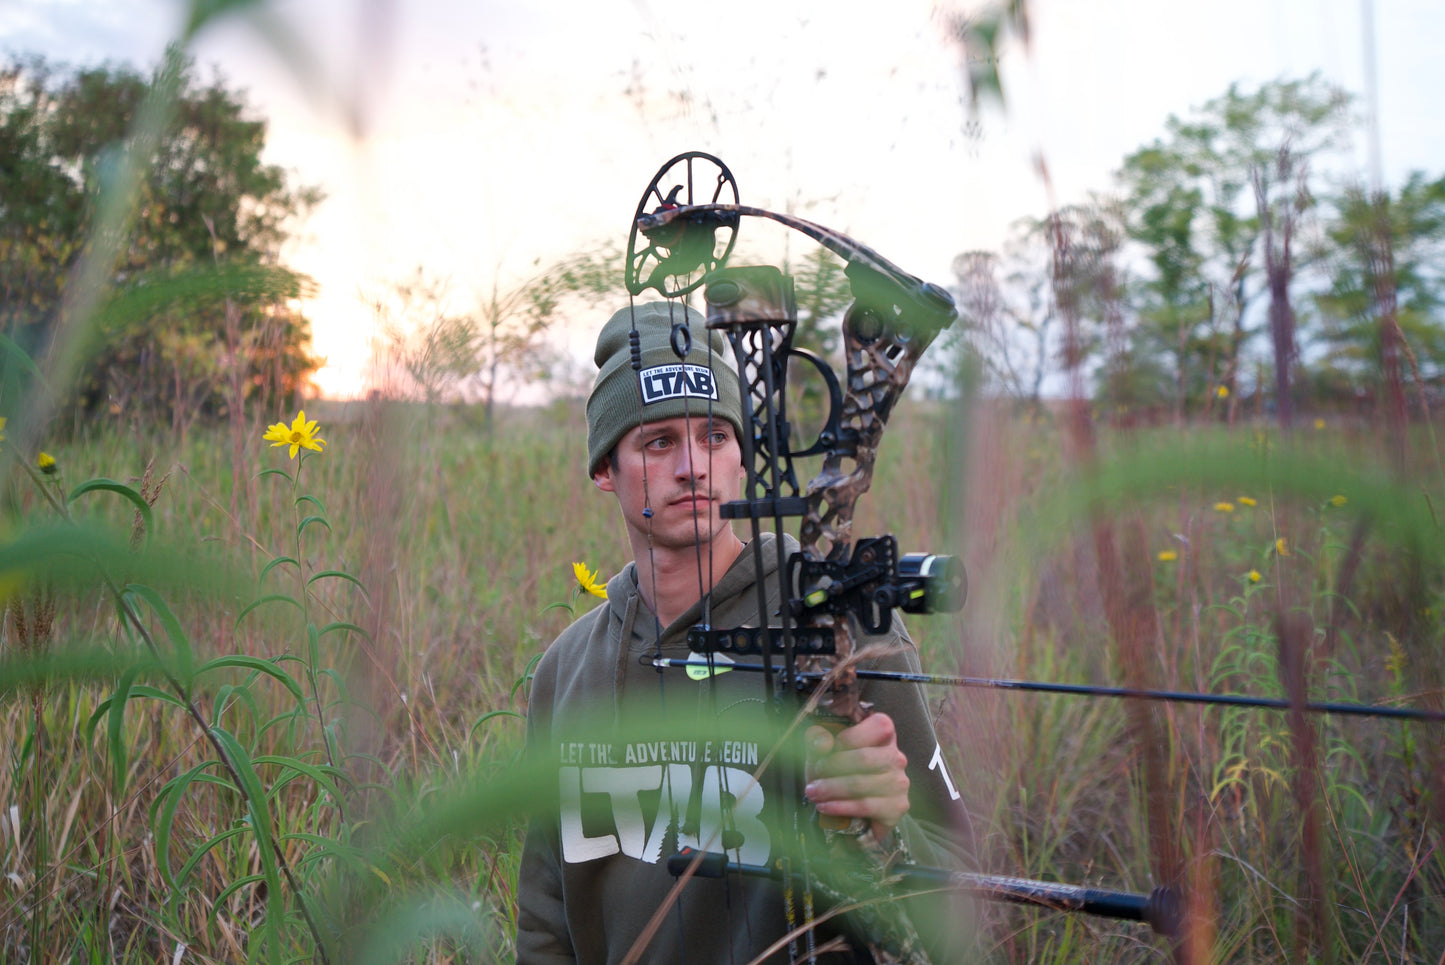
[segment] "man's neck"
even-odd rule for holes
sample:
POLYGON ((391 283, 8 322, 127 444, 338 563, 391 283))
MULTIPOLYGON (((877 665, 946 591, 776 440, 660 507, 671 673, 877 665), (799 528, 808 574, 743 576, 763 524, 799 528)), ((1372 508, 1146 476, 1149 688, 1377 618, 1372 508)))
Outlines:
POLYGON ((703 546, 700 558, 696 548, 670 550, 648 549, 646 543, 634 547, 639 589, 644 602, 654 613, 662 627, 668 627, 680 617, 721 579, 742 551, 744 545, 729 528, 703 546))

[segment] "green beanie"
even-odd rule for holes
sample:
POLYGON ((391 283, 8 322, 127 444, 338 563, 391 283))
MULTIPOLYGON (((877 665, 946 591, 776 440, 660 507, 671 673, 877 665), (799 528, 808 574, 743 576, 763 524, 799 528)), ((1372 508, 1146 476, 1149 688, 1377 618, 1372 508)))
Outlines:
POLYGON ((661 302, 624 308, 613 315, 600 332, 593 358, 599 370, 587 402, 588 432, 588 472, 590 476, 622 437, 640 424, 686 415, 707 416, 710 404, 712 414, 730 421, 742 440, 741 402, 734 357, 721 332, 706 330, 703 315, 681 304, 661 302), (639 337, 641 369, 634 372, 629 339, 634 327, 639 337), (679 330, 678 349, 691 345, 686 357, 680 358, 674 348, 673 321, 683 323, 690 340, 679 330))

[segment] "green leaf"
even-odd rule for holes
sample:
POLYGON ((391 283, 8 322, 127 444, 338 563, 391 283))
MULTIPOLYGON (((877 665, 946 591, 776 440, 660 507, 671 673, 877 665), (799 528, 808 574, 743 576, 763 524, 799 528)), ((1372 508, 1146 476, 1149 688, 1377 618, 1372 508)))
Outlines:
POLYGON ((292 770, 310 778, 335 799, 339 799, 339 793, 336 786, 319 767, 292 757, 276 755, 262 755, 253 759, 256 765, 269 764, 292 770))
POLYGON ((303 494, 295 499, 294 505, 298 507, 304 502, 309 502, 313 504, 317 507, 319 514, 323 516, 327 515, 327 510, 318 498, 313 495, 307 494, 303 494))
POLYGON ((112 772, 111 777, 114 796, 118 799, 123 797, 126 780, 127 756, 123 730, 124 713, 128 702, 131 688, 140 670, 140 667, 132 667, 122 674, 116 690, 110 699, 108 722, 108 741, 112 772))
POLYGON ((346 580, 357 586, 364 596, 369 597, 365 587, 359 579, 344 571, 338 570, 327 570, 315 574, 305 582, 308 587, 312 584, 324 578, 334 578, 346 580))
POLYGON ((343 631, 356 633, 365 639, 369 642, 371 641, 370 635, 361 627, 353 623, 337 621, 326 625, 319 630, 318 637, 323 637, 327 634, 334 631, 343 631))
POLYGON ((208 915, 207 922, 208 929, 214 927, 216 915, 226 908, 226 902, 232 894, 247 886, 265 881, 268 886, 267 906, 268 904, 267 919, 271 914, 270 904, 271 888, 270 882, 265 874, 254 874, 242 877, 231 883, 215 896, 212 909, 208 915))
MULTIPOLYGON (((306 628, 309 662, 307 666, 308 674, 312 674, 320 662, 319 651, 319 640, 316 626, 312 623, 308 623, 306 628)), ((316 685, 312 679, 313 691, 316 685)))
POLYGON ((307 527, 313 522, 322 524, 330 533, 331 529, 329 524, 323 516, 313 514, 304 518, 298 525, 296 531, 298 539, 307 527))
POLYGON ((478 729, 482 727, 487 721, 497 717, 510 717, 525 720, 524 715, 514 711, 502 709, 504 710, 495 710, 485 714, 477 720, 470 730, 469 736, 474 736, 478 729))
POLYGON ((298 701, 304 701, 304 695, 301 687, 296 681, 272 662, 248 655, 234 654, 215 658, 202 665, 196 672, 196 678, 211 671, 227 667, 245 668, 271 677, 284 685, 298 701))
POLYGON ((153 520, 151 508, 142 495, 131 487, 107 478, 94 478, 81 483, 74 488, 66 498, 66 506, 73 505, 80 496, 96 491, 107 491, 115 493, 130 501, 136 508, 143 520, 147 539, 153 529, 153 520))
POLYGON ((42 385, 47 385, 39 368, 28 353, 23 350, 14 340, 7 336, 0 334, 0 351, 17 362, 31 375, 40 381, 42 385))
POLYGON ((148 685, 136 685, 131 688, 131 697, 145 697, 162 701, 184 710, 188 707, 186 703, 173 694, 148 685))
POLYGON ((277 468, 268 468, 257 474, 256 478, 260 479, 272 474, 280 476, 286 480, 294 483, 292 476, 284 470, 277 468))
POLYGON ((238 628, 242 620, 251 612, 268 603, 275 602, 288 602, 300 611, 304 612, 302 605, 294 598, 286 594, 269 594, 261 597, 246 606, 238 615, 234 624, 238 628))
POLYGON ((356 850, 327 837, 307 832, 292 832, 282 836, 282 840, 293 840, 306 842, 315 846, 316 850, 301 859, 300 864, 311 863, 329 857, 357 872, 371 872, 379 875, 382 881, 390 885, 390 879, 383 873, 364 859, 356 850))
POLYGON ((255 721, 260 715, 260 710, 252 693, 248 681, 246 685, 236 686, 226 685, 218 690, 214 703, 212 724, 219 725, 225 711, 236 704, 243 704, 249 709, 251 719, 255 721))
MULTIPOLYGON (((268 933, 268 945, 274 949, 282 916, 282 887, 278 867, 269 807, 264 788, 252 765, 249 756, 234 736, 222 728, 213 726, 207 730, 225 753, 241 783, 241 790, 246 800, 251 824, 257 843, 257 851, 267 886, 266 907, 266 926, 268 933)), ((218 896, 217 905, 222 904, 218 896)))
POLYGON ((185 699, 189 700, 190 688, 194 658, 192 649, 187 636, 179 621, 159 593, 150 587, 133 583, 127 585, 122 595, 126 597, 137 597, 145 601, 160 620, 167 635, 176 651, 177 663, 176 671, 183 689, 185 699))
POLYGON ((245 833, 247 829, 243 824, 223 831, 204 842, 189 856, 175 877, 175 888, 183 887, 186 881, 199 863, 208 853, 218 845, 229 839, 245 833))
POLYGON ((157 849, 157 863, 163 876, 172 889, 179 889, 181 881, 172 877, 169 862, 169 852, 171 844, 174 816, 188 787, 207 768, 218 765, 220 761, 212 759, 198 764, 165 784, 157 796, 157 802, 163 802, 158 822, 153 818, 157 849))
POLYGON ((277 566, 287 563, 295 565, 299 571, 302 565, 294 558, 290 556, 277 556, 266 564, 263 568, 258 578, 258 583, 263 582, 270 571, 277 566))

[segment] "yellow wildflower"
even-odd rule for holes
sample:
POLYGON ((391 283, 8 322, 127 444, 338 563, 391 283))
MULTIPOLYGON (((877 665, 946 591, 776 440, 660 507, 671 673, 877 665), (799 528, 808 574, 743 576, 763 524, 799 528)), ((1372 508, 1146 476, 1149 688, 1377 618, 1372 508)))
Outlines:
POLYGON ((1230 393, 1227 386, 1220 384, 1216 391, 1217 397, 1221 399, 1227 399, 1230 393))
POLYGON ((1246 576, 1251 583, 1257 583, 1261 581, 1262 577, 1258 570, 1251 569, 1246 576))
POLYGON ((1314 428, 1317 430, 1324 429, 1326 424, 1325 420, 1322 418, 1316 418, 1314 421, 1314 428))
POLYGON ((1347 502, 1347 498, 1343 495, 1338 494, 1331 497, 1328 502, 1336 508, 1341 507, 1347 502))
POLYGON ((1278 555, 1284 557, 1289 557, 1291 554, 1285 537, 1279 537, 1275 542, 1275 549, 1278 555))
POLYGON ((0 417, 0 442, 3 442, 5 438, 4 431, 7 421, 6 417, 0 417))
POLYGON ((605 583, 598 582, 598 573, 590 571, 584 563, 574 562, 573 567, 575 577, 580 587, 588 593, 603 599, 607 599, 607 593, 605 583))
POLYGON ((1248 507, 1254 507, 1257 503, 1256 499, 1246 496, 1239 496, 1236 501, 1242 505, 1248 507))
POLYGON ((42 450, 37 457, 36 463, 41 472, 48 475, 52 475, 59 471, 54 457, 42 450))
POLYGON ((1233 512, 1235 508, 1233 503, 1225 501, 1214 503, 1214 510, 1219 512, 1226 513, 1233 512))
POLYGON ((272 443, 272 447, 290 447, 289 458, 295 459, 300 448, 305 448, 319 452, 323 451, 326 444, 317 434, 318 425, 316 421, 307 422, 302 409, 289 427, 283 422, 271 425, 264 434, 263 439, 272 443))
POLYGON ((1177 552, 1173 550, 1162 550, 1157 555, 1157 559, 1162 562, 1171 562, 1177 560, 1178 556, 1177 552))

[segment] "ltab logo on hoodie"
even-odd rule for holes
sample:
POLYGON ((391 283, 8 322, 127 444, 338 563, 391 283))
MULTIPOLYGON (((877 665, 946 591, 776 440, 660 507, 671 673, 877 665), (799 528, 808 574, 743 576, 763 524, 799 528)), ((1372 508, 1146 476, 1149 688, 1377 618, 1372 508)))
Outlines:
POLYGON ((641 370, 642 401, 644 405, 675 398, 689 397, 714 400, 718 399, 717 389, 711 372, 707 367, 689 364, 668 364, 641 370))

